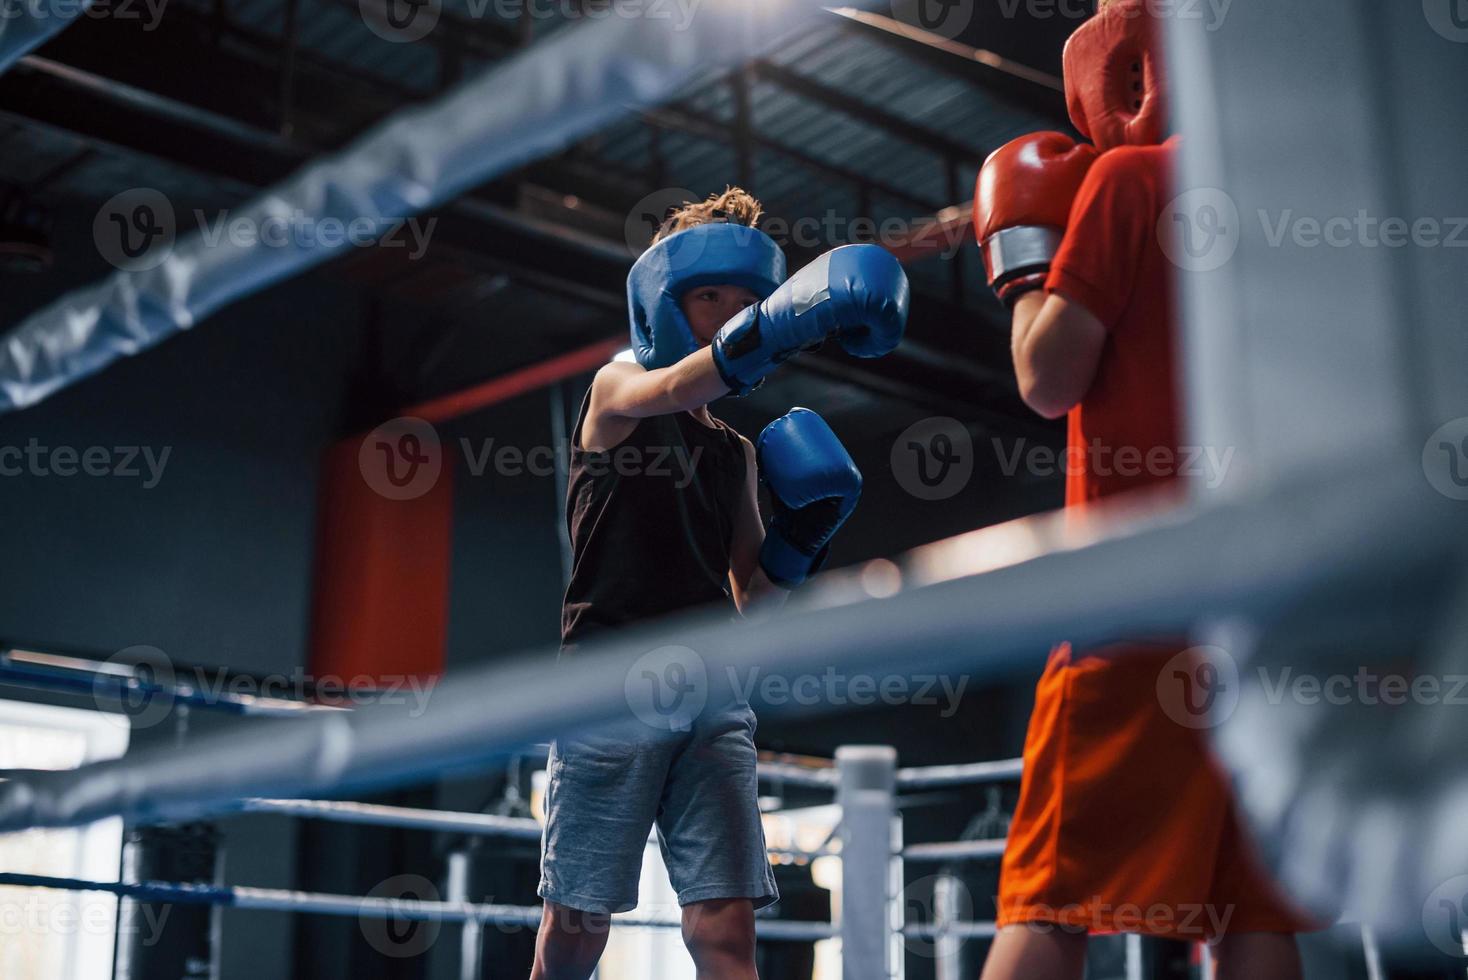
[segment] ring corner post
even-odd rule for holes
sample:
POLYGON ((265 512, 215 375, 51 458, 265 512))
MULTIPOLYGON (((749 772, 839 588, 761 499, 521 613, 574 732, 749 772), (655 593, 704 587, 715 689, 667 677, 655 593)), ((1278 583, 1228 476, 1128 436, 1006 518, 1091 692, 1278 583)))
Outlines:
POLYGON ((892 746, 841 746, 836 753, 838 776, 838 798, 842 813, 842 889, 840 911, 840 934, 842 942, 842 975, 845 980, 884 980, 901 974, 893 960, 890 902, 892 893, 890 878, 894 849, 896 751, 892 746))

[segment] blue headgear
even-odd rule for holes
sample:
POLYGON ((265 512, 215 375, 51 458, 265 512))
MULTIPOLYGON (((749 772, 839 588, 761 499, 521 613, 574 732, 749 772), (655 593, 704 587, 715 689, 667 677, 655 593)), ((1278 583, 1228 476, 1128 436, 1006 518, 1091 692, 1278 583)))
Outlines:
POLYGON ((652 245, 635 263, 627 280, 632 349, 639 363, 648 370, 670 366, 699 348, 679 303, 685 291, 701 285, 728 284, 746 287, 764 300, 786 279, 786 259, 777 244, 762 231, 745 225, 718 221, 682 230, 652 245))

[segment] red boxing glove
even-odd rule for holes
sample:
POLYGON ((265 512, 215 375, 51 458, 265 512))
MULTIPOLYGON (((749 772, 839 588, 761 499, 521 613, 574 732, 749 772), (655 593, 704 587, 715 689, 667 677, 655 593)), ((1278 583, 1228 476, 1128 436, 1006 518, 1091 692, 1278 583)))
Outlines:
POLYGON ((1031 290, 1042 288, 1068 221, 1070 207, 1089 168, 1099 156, 1092 144, 1078 143, 1060 132, 1037 132, 1014 139, 990 155, 979 172, 974 200, 974 227, 983 256, 988 282, 1002 302, 1011 307, 1020 295, 1031 290))

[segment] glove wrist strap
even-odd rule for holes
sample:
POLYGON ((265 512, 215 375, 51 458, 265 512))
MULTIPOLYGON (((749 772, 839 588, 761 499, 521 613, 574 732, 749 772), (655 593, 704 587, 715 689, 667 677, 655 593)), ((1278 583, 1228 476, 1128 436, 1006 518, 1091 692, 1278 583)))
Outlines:
POLYGON ((823 563, 827 548, 823 548, 814 557, 799 550, 786 539, 779 531, 772 527, 766 535, 760 555, 760 566, 772 583, 785 588, 793 588, 799 586, 823 563))
POLYGON ((1031 284, 1037 277, 1041 285, 1058 250, 1063 234, 1063 229, 1048 226, 1018 226, 1002 229, 985 240, 983 252, 990 283, 996 294, 1008 303, 1021 293, 1038 286, 1031 284), (1023 287, 1010 295, 1015 285, 1023 287))
POLYGON ((746 395, 759 386, 774 366, 763 349, 760 328, 759 308, 757 303, 740 314, 737 320, 725 325, 714 338, 712 345, 712 356, 721 379, 735 397, 746 395))

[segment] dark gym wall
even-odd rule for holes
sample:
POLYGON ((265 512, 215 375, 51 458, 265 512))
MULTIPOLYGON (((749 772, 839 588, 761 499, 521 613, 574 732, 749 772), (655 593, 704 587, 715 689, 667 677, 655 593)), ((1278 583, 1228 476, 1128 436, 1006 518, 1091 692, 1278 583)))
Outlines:
POLYGON ((534 391, 438 428, 446 452, 453 454, 455 466, 455 518, 447 660, 449 670, 498 655, 557 643, 559 636, 560 605, 564 589, 559 528, 563 506, 556 476, 544 472, 548 461, 542 449, 557 447, 552 427, 553 389, 534 391))
MULTIPOLYGON (((428 317, 415 310, 371 306, 363 294, 327 269, 271 288, 218 313, 196 328, 21 411, 0 416, 0 447, 121 447, 147 447, 164 463, 157 483, 145 476, 0 476, 0 551, 5 557, 0 603, 0 639, 103 658, 132 645, 156 646, 175 661, 288 674, 306 665, 320 451, 354 424, 362 360, 398 354, 364 347, 364 325, 417 330, 428 317)), ((562 592, 554 480, 497 476, 491 472, 458 483, 449 662, 455 665, 555 640, 562 592)), ((110 272, 91 246, 91 201, 57 207, 55 269, 30 278, 8 277, 0 299, 0 323, 11 325, 63 292, 95 281, 110 272)), ((225 884, 296 888, 298 824, 283 817, 223 819, 225 884)), ((222 977, 289 976, 302 917, 223 910, 222 977)), ((549 392, 541 391, 442 428, 444 440, 456 448, 460 437, 526 446, 550 441, 549 392)), ((134 745, 173 738, 170 724, 134 731, 134 745)), ((199 731, 233 720, 195 712, 189 726, 199 731)))
MULTIPOLYGON (((0 512, 7 516, 0 538, 11 574, 0 594, 0 636, 67 647, 105 656, 133 644, 153 644, 175 660, 230 665, 247 670, 284 670, 300 664, 304 650, 318 452, 335 427, 342 391, 341 357, 361 319, 361 302, 352 291, 318 276, 283 284, 219 313, 199 327, 54 395, 39 405, 0 417, 0 446, 89 447, 144 447, 165 463, 154 486, 141 455, 134 462, 143 476, 0 476, 0 512)), ((58 228, 54 238, 62 252, 52 273, 29 279, 10 277, 0 302, 0 323, 13 324, 44 301, 109 271, 90 247, 90 226, 58 228)), ((59 213, 73 226, 90 212, 68 207, 59 213)))

